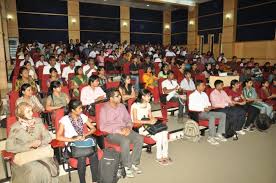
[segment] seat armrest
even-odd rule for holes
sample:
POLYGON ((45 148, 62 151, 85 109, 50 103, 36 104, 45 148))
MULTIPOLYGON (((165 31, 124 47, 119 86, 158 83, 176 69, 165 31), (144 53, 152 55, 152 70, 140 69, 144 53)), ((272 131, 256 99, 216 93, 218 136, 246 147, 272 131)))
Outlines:
POLYGON ((54 148, 61 148, 65 147, 65 142, 60 141, 56 139, 53 139, 50 143, 51 147, 54 148))
POLYGON ((2 150, 1 153, 3 159, 6 160, 12 160, 13 159, 15 154, 11 152, 5 151, 7 150, 2 150))

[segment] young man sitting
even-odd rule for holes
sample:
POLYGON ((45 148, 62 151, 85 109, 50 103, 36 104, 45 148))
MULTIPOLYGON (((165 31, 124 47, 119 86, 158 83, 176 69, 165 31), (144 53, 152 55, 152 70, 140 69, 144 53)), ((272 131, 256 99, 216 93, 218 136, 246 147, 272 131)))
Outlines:
POLYGON ((109 102, 105 103, 101 109, 100 114, 100 130, 108 133, 107 137, 109 142, 119 144, 121 148, 122 162, 125 168, 126 172, 126 176, 131 178, 135 176, 134 175, 133 171, 139 174, 143 172, 136 166, 139 165, 142 151, 143 141, 143 137, 137 133, 132 130, 132 121, 130 115, 126 109, 126 108, 121 102, 121 95, 117 89, 112 89, 106 93, 109 100, 109 102), (133 144, 133 150, 130 156, 130 144, 133 144))
POLYGON ((214 107, 216 111, 223 112, 226 114, 227 119, 227 123, 232 124, 235 131, 239 134, 244 135, 245 133, 242 129, 243 126, 245 122, 246 116, 246 112, 242 109, 236 106, 235 105, 235 104, 223 89, 223 87, 224 85, 222 80, 216 80, 214 84, 215 85, 215 89, 211 92, 210 97, 211 102, 213 109, 214 107))
POLYGON ((225 131, 226 115, 222 112, 215 112, 211 111, 212 109, 211 104, 207 95, 204 91, 206 86, 205 87, 205 83, 201 80, 197 80, 196 83, 196 89, 189 97, 189 110, 192 111, 199 112, 198 116, 200 120, 201 119, 208 119, 209 121, 209 136, 207 141, 211 144, 214 145, 218 145, 220 140, 221 141, 223 142, 228 141, 221 135, 225 133, 225 131), (217 133, 216 130, 215 121, 218 117, 219 123, 217 133))

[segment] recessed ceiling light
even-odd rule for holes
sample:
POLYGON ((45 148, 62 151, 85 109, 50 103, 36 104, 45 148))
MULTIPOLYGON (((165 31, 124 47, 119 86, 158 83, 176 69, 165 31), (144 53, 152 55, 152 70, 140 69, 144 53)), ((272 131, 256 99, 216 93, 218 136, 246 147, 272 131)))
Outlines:
POLYGON ((151 5, 148 4, 145 6, 149 7, 151 5))

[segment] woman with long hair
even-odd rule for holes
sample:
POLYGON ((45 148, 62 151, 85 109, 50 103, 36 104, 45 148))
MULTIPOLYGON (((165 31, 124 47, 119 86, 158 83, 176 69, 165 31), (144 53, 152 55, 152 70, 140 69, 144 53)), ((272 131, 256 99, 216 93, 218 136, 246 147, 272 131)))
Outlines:
MULTIPOLYGON (((69 114, 62 117, 60 121, 59 122, 59 128, 57 132, 57 140, 62 141, 67 143, 69 142, 82 141, 91 136, 96 130, 91 121, 87 116, 82 113, 82 103, 78 100, 74 99, 69 102, 68 106, 69 110, 69 114), (90 130, 87 132, 85 132, 84 127, 85 124, 90 130)), ((85 177, 86 167, 86 159, 89 158, 90 162, 90 168, 93 182, 97 182, 98 180, 98 161, 97 152, 92 153, 94 154, 87 156, 89 157, 81 157, 77 158, 78 161, 77 166, 80 183, 86 183, 85 177)))
POLYGON ((49 79, 47 81, 47 86, 50 87, 51 82, 54 81, 59 81, 61 84, 62 86, 63 82, 59 75, 58 76, 58 72, 56 68, 52 67, 49 71, 50 75, 49 79))
POLYGON ((133 85, 131 83, 131 77, 128 75, 123 74, 121 77, 121 79, 119 85, 119 91, 122 97, 122 100, 125 105, 129 99, 132 99, 136 97, 135 91, 133 85))
POLYGON ((159 102, 160 99, 159 98, 158 83, 157 82, 158 78, 152 74, 152 69, 149 65, 147 68, 146 66, 145 73, 143 75, 143 81, 145 84, 145 88, 147 89, 153 94, 154 102, 155 103, 159 102))
POLYGON ((46 102, 46 107, 45 107, 47 111, 52 111, 66 106, 69 102, 69 98, 66 94, 61 91, 61 83, 58 81, 55 81, 51 82, 48 93, 48 96, 46 102))
POLYGON ((20 99, 19 97, 16 101, 16 106, 23 102, 25 102, 32 106, 33 111, 36 112, 43 112, 45 110, 43 106, 40 102, 38 98, 34 95, 33 96, 33 91, 31 85, 28 83, 26 83, 22 85, 19 93, 20 99))
POLYGON ((22 85, 26 83, 29 83, 31 85, 33 92, 37 93, 37 89, 35 81, 29 76, 29 70, 25 67, 24 66, 20 68, 18 77, 15 84, 15 90, 18 91, 19 91, 22 85))
MULTIPOLYGON (((141 89, 139 92, 138 96, 135 103, 131 106, 131 116, 133 123, 137 123, 143 125, 152 125, 156 123, 157 119, 153 117, 152 113, 151 112, 151 107, 150 102, 151 94, 149 90, 145 89, 141 89)), ((167 165, 172 162, 171 158, 168 155, 168 131, 163 131, 154 135, 150 135, 156 142, 157 149, 156 156, 156 161, 162 165, 167 165)), ((142 125, 139 129, 139 134, 148 136, 149 134, 142 125)))
POLYGON ((169 66, 167 64, 163 64, 161 67, 161 69, 158 75, 158 78, 167 78, 167 73, 169 70, 169 66))
POLYGON ((87 76, 85 74, 84 76, 83 70, 81 66, 76 66, 74 72, 75 72, 75 76, 73 78, 71 82, 72 82, 72 84, 71 88, 73 92, 72 93, 73 97, 79 97, 79 89, 80 85, 85 84, 87 84, 88 80, 87 76))
POLYGON ((259 99, 256 92, 255 88, 253 87, 253 83, 251 79, 249 79, 244 82, 243 95, 246 101, 250 103, 253 106, 261 110, 260 111, 260 112, 265 114, 272 119, 273 117, 273 110, 272 106, 269 105, 262 101, 262 99, 259 99))

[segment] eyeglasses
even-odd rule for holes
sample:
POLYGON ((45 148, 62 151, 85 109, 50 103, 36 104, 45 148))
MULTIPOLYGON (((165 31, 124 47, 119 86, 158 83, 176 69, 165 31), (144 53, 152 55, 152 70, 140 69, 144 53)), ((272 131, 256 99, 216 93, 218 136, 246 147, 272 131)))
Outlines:
POLYGON ((118 96, 113 96, 118 98, 122 96, 120 95, 116 95, 118 96))

